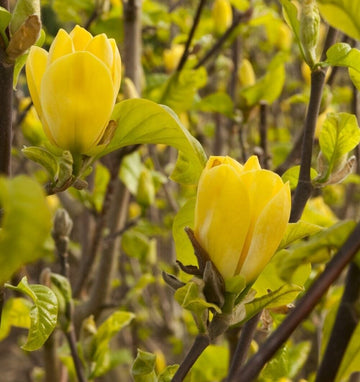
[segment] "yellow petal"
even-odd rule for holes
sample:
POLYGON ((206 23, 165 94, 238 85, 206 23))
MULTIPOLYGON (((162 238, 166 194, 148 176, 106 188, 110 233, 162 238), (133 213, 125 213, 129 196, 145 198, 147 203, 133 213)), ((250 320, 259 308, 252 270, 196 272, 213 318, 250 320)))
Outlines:
POLYGON ((261 167, 259 163, 258 157, 256 155, 252 155, 247 161, 244 165, 244 171, 259 170, 261 169, 261 167))
MULTIPOLYGON (((279 175, 267 170, 254 170, 241 173, 241 180, 246 190, 248 191, 250 208, 251 211, 250 224, 245 244, 244 245, 240 260, 237 266, 236 272, 239 272, 246 258, 248 251, 253 239, 253 233, 255 225, 260 216, 267 205, 282 188, 284 184, 279 175)), ((254 161, 254 162, 256 166, 256 161, 254 161)))
POLYGON ((112 47, 107 38, 105 34, 100 34, 93 38, 89 43, 86 48, 86 50, 92 53, 96 56, 111 70, 113 63, 113 56, 112 47))
POLYGON ((46 69, 48 54, 45 50, 37 46, 33 46, 30 50, 26 63, 26 73, 28 88, 36 110, 41 119, 42 112, 40 102, 40 93, 41 83, 44 73, 46 69))
POLYGON ((41 82, 45 71, 47 66, 48 57, 48 53, 44 49, 34 46, 30 50, 26 64, 26 72, 27 82, 30 94, 34 105, 38 115, 42 123, 44 131, 48 138, 53 142, 53 138, 47 124, 44 120, 43 113, 40 100, 40 96, 41 82))
POLYGON ((41 94, 40 99, 44 115, 57 145, 75 152, 86 154, 100 139, 107 124, 113 108, 113 87, 110 72, 101 61, 89 52, 82 51, 67 55, 55 61, 47 70, 44 75, 41 87, 41 94))
POLYGON ((249 202, 247 192, 242 183, 237 169, 228 163, 216 165, 216 157, 211 157, 208 164, 210 168, 204 170, 200 179, 198 189, 197 200, 195 210, 195 235, 200 244, 208 253, 211 259, 223 277, 226 278, 233 276, 236 268, 249 225, 250 215, 249 202), (215 164, 215 168, 210 166, 215 164))
POLYGON ((119 51, 115 40, 113 39, 109 39, 110 44, 111 44, 113 55, 113 65, 111 69, 111 71, 114 87, 114 93, 115 99, 120 89, 121 77, 121 59, 119 51))
POLYGON ((78 25, 76 25, 70 33, 70 37, 71 37, 73 42, 74 48, 77 51, 85 50, 88 44, 89 44, 93 37, 87 30, 83 28, 78 25))
POLYGON ((239 172, 243 171, 243 166, 238 162, 232 158, 228 156, 210 156, 205 168, 209 169, 222 164, 226 164, 229 165, 235 169, 239 172))
POLYGON ((49 51, 48 64, 49 65, 59 58, 65 55, 72 53, 74 50, 73 43, 71 38, 67 32, 63 29, 60 29, 57 34, 53 42, 52 43, 49 51))
POLYGON ((255 226, 250 247, 240 273, 245 278, 247 282, 253 281, 260 273, 269 261, 277 249, 284 234, 290 214, 291 204, 291 197, 289 185, 285 184, 266 206, 262 212, 255 226))

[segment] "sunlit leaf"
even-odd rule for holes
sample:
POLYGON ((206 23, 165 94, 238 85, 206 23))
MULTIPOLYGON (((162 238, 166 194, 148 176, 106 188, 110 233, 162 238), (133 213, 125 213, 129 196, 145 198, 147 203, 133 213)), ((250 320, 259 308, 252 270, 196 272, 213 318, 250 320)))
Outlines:
POLYGON ((253 85, 245 88, 240 91, 241 97, 245 98, 247 107, 251 107, 261 102, 266 102, 270 104, 274 102, 280 95, 282 91, 285 79, 285 70, 284 63, 286 59, 286 55, 282 53, 278 53, 272 60, 267 69, 266 74, 253 85))
POLYGON ((195 109, 205 112, 215 112, 223 114, 226 116, 231 118, 233 115, 233 108, 234 106, 230 96, 225 93, 221 92, 217 92, 209 95, 203 98, 195 105, 195 109))
POLYGON ((197 261, 195 256, 193 247, 184 229, 186 227, 193 228, 194 220, 194 215, 196 198, 191 198, 186 202, 178 212, 174 219, 173 224, 172 230, 173 236, 175 242, 176 256, 179 261, 185 265, 197 265, 197 261))
POLYGON ((326 165, 328 169, 324 175, 325 180, 333 171, 337 171, 347 157, 346 154, 356 147, 360 140, 360 132, 356 117, 355 115, 344 113, 328 113, 320 132, 319 141, 322 154, 327 161, 326 165))
POLYGON ((155 370, 156 355, 138 349, 137 356, 133 364, 131 371, 132 376, 135 382, 157 382, 157 378, 155 370))
POLYGON ((30 315, 30 310, 32 305, 30 301, 26 299, 17 297, 19 298, 12 298, 8 299, 5 303, 2 311, 0 333, 0 341, 7 337, 9 333, 12 326, 29 329, 31 324, 30 315))
POLYGON ((0 7, 0 35, 5 43, 9 42, 5 32, 5 31, 8 26, 11 19, 11 14, 9 11, 2 7, 0 7))
POLYGON ((26 343, 21 348, 28 351, 33 351, 38 349, 43 345, 54 329, 57 323, 58 305, 57 299, 53 291, 44 285, 36 284, 28 284, 26 277, 24 277, 16 287, 8 284, 5 285, 9 288, 25 294, 32 299, 33 304, 30 310, 30 316, 31 322, 26 343))
POLYGON ((22 265, 36 260, 43 255, 42 251, 43 245, 50 232, 51 226, 51 217, 43 191, 38 183, 26 176, 19 176, 11 179, 0 178, 0 204, 3 208, 2 227, 0 231, 0 283, 7 281, 22 265))
MULTIPOLYGON (((290 167, 282 176, 283 181, 285 182, 289 182, 289 183, 291 190, 294 190, 297 186, 299 178, 300 168, 299 164, 296 166, 290 167)), ((318 174, 316 170, 312 168, 310 170, 310 175, 311 179, 315 179, 316 178, 318 174)))
POLYGON ((287 227, 286 231, 280 244, 278 250, 286 247, 295 241, 312 235, 318 232, 324 228, 317 225, 313 224, 300 220, 295 223, 289 223, 287 227))
POLYGON ((112 367, 110 353, 111 353, 109 345, 111 340, 115 335, 132 321, 135 316, 133 313, 121 311, 116 311, 101 324, 97 330, 91 341, 91 347, 94 351, 91 357, 93 362, 92 367, 92 371, 89 378, 94 378, 104 374, 112 367))
POLYGON ((358 17, 357 17, 360 13, 360 0, 317 0, 317 3, 322 16, 331 26, 335 28, 340 30, 349 36, 357 40, 360 40, 360 22, 358 17))
POLYGON ((101 154, 102 155, 115 150, 121 147, 136 144, 159 143, 169 145, 178 149, 182 155, 176 166, 171 178, 179 183, 192 184, 196 184, 202 170, 205 164, 206 156, 201 145, 183 126, 175 114, 168 108, 144 99, 131 99, 123 101, 116 105, 112 117, 117 122, 118 127, 111 142, 101 154))

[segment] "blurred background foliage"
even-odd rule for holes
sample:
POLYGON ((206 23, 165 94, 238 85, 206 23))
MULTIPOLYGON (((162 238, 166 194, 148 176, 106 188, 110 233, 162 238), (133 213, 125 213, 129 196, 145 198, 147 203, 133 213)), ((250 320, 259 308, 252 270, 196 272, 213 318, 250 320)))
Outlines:
MULTIPOLYGON (((14 205, 8 205, 7 215, 11 224, 36 225, 37 230, 23 231, 18 246, 8 251, 11 255, 25 247, 31 254, 22 258, 22 263, 33 261, 13 275, 12 284, 16 285, 26 275, 30 283, 40 283, 42 270, 48 266, 57 273, 59 265, 50 231, 50 216, 61 207, 67 210, 73 222, 69 245, 70 281, 77 306, 91 297, 91 288, 99 277, 111 278, 111 291, 93 313, 94 318, 82 317, 78 323, 79 345, 88 376, 99 381, 168 381, 172 371, 166 366, 180 363, 197 332, 191 313, 180 307, 162 278, 162 271, 177 275, 184 281, 188 277, 176 267, 176 258, 187 264, 196 264, 191 245, 182 229, 185 225, 191 226, 196 185, 179 185, 169 179, 177 158, 175 148, 159 144, 138 146, 121 161, 121 168, 115 170, 110 156, 105 156, 94 164, 86 190, 71 189, 45 198, 47 206, 36 195, 32 210, 23 210, 19 216, 14 205), (114 265, 109 274, 98 275, 104 253, 111 247, 114 253, 114 265), (103 324, 110 328, 106 336, 97 336, 103 324), (113 313, 118 310, 135 314, 116 318, 113 313), (93 255, 93 266, 86 268, 87 259, 93 255), (132 378, 130 371, 136 357, 132 378)), ((144 98, 170 107, 177 115, 182 124, 203 146, 207 155, 229 155, 243 162, 251 155, 258 154, 262 166, 279 172, 295 188, 298 174, 293 167, 300 162, 299 140, 309 99, 310 71, 283 16, 281 2, 273 0, 212 0, 207 2, 190 46, 188 59, 180 72, 177 68, 186 44, 198 4, 198 0, 142 0, 141 37, 142 42, 139 93, 144 98)), ((280 324, 292 307, 293 300, 302 294, 323 269, 325 264, 342 244, 359 217, 360 179, 357 169, 342 182, 317 188, 301 219, 310 225, 302 227, 295 241, 278 252, 254 285, 258 298, 289 284, 294 287, 264 310, 250 351, 253 355, 269 333, 280 324)), ((329 337, 342 290, 341 282, 331 287, 318 306, 262 371, 258 381, 313 380, 318 363, 329 337)), ((19 318, 29 310, 28 302, 7 291, 8 303, 3 312, 19 311, 18 317, 0 331, 0 368, 2 381, 50 381, 47 363, 55 347, 57 372, 64 380, 75 381, 74 367, 66 344, 55 332, 43 349, 29 353, 20 349, 18 343, 23 344, 30 323, 19 318)), ((48 48, 60 27, 70 31, 75 24, 83 25, 93 34, 105 33, 117 41, 124 63, 124 78, 127 72, 124 45, 134 37, 124 34, 124 6, 120 0, 42 0, 41 4, 43 28, 46 35, 44 47, 48 48)), ((44 145, 46 139, 28 94, 25 77, 21 72, 15 94, 12 174, 27 174, 33 179, 1 184, 0 201, 4 207, 9 199, 27 189, 26 197, 48 181, 48 173, 21 154, 23 146, 44 145)), ((356 113, 358 106, 357 92, 345 68, 337 67, 328 72, 315 134, 314 178, 320 173, 315 160, 320 150, 319 137, 328 113, 356 113)), ((225 378, 240 328, 235 327, 204 351, 185 381, 214 382, 225 378)), ((360 370, 357 328, 336 380, 347 381, 350 374, 360 370)), ((329 26, 322 19, 317 50, 321 53, 329 26)), ((340 31, 337 40, 356 47, 357 41, 340 31)), ((123 80, 118 102, 129 97, 129 88, 123 80)))

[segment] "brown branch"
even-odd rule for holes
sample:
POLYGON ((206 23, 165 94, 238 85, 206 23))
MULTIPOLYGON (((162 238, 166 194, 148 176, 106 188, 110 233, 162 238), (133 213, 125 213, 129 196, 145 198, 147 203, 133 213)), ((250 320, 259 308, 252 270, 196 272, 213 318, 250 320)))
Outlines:
POLYGON ((177 72, 181 72, 188 58, 189 54, 190 46, 197 27, 199 23, 201 14, 207 0, 200 0, 198 6, 188 38, 186 42, 184 51, 176 70, 177 72))
POLYGON ((270 336, 260 349, 256 355, 252 357, 249 361, 229 382, 248 382, 253 381, 265 365, 288 338, 297 327, 311 312, 327 290, 338 277, 346 266, 360 249, 360 224, 358 224, 342 247, 328 264, 324 271, 308 290, 299 302, 294 310, 289 314, 278 328, 270 336))

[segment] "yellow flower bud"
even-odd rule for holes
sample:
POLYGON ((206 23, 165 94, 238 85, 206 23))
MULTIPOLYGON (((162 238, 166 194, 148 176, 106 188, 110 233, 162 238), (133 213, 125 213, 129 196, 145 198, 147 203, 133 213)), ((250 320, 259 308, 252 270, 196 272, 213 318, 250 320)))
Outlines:
POLYGON ((199 181, 195 211, 194 234, 199 243, 208 254, 211 260, 225 280, 237 275, 243 276, 247 283, 254 281, 272 257, 280 243, 286 229, 291 209, 291 198, 289 185, 284 183, 278 175, 268 170, 261 169, 257 157, 253 155, 243 166, 233 159, 229 157, 214 156, 209 159, 199 181))
POLYGON ((65 30, 60 29, 52 44, 48 53, 44 49, 34 46, 30 50, 26 65, 26 73, 30 94, 47 136, 51 142, 62 148, 78 154, 89 154, 100 141, 108 124, 119 89, 121 77, 121 58, 115 40, 108 39, 104 33, 94 37, 83 28, 76 26, 69 35, 65 30))
POLYGON ((219 34, 223 34, 231 24, 232 22, 232 11, 230 3, 228 0, 215 0, 212 10, 212 15, 214 22, 214 28, 216 33, 219 34))
POLYGON ((171 49, 166 49, 163 54, 164 64, 166 71, 169 73, 175 70, 176 69, 183 54, 184 50, 184 45, 176 44, 171 47, 171 49))
POLYGON ((241 86, 244 87, 251 86, 255 84, 256 80, 255 71, 254 73, 253 67, 251 63, 248 59, 243 59, 240 64, 239 66, 238 73, 238 79, 241 86))

